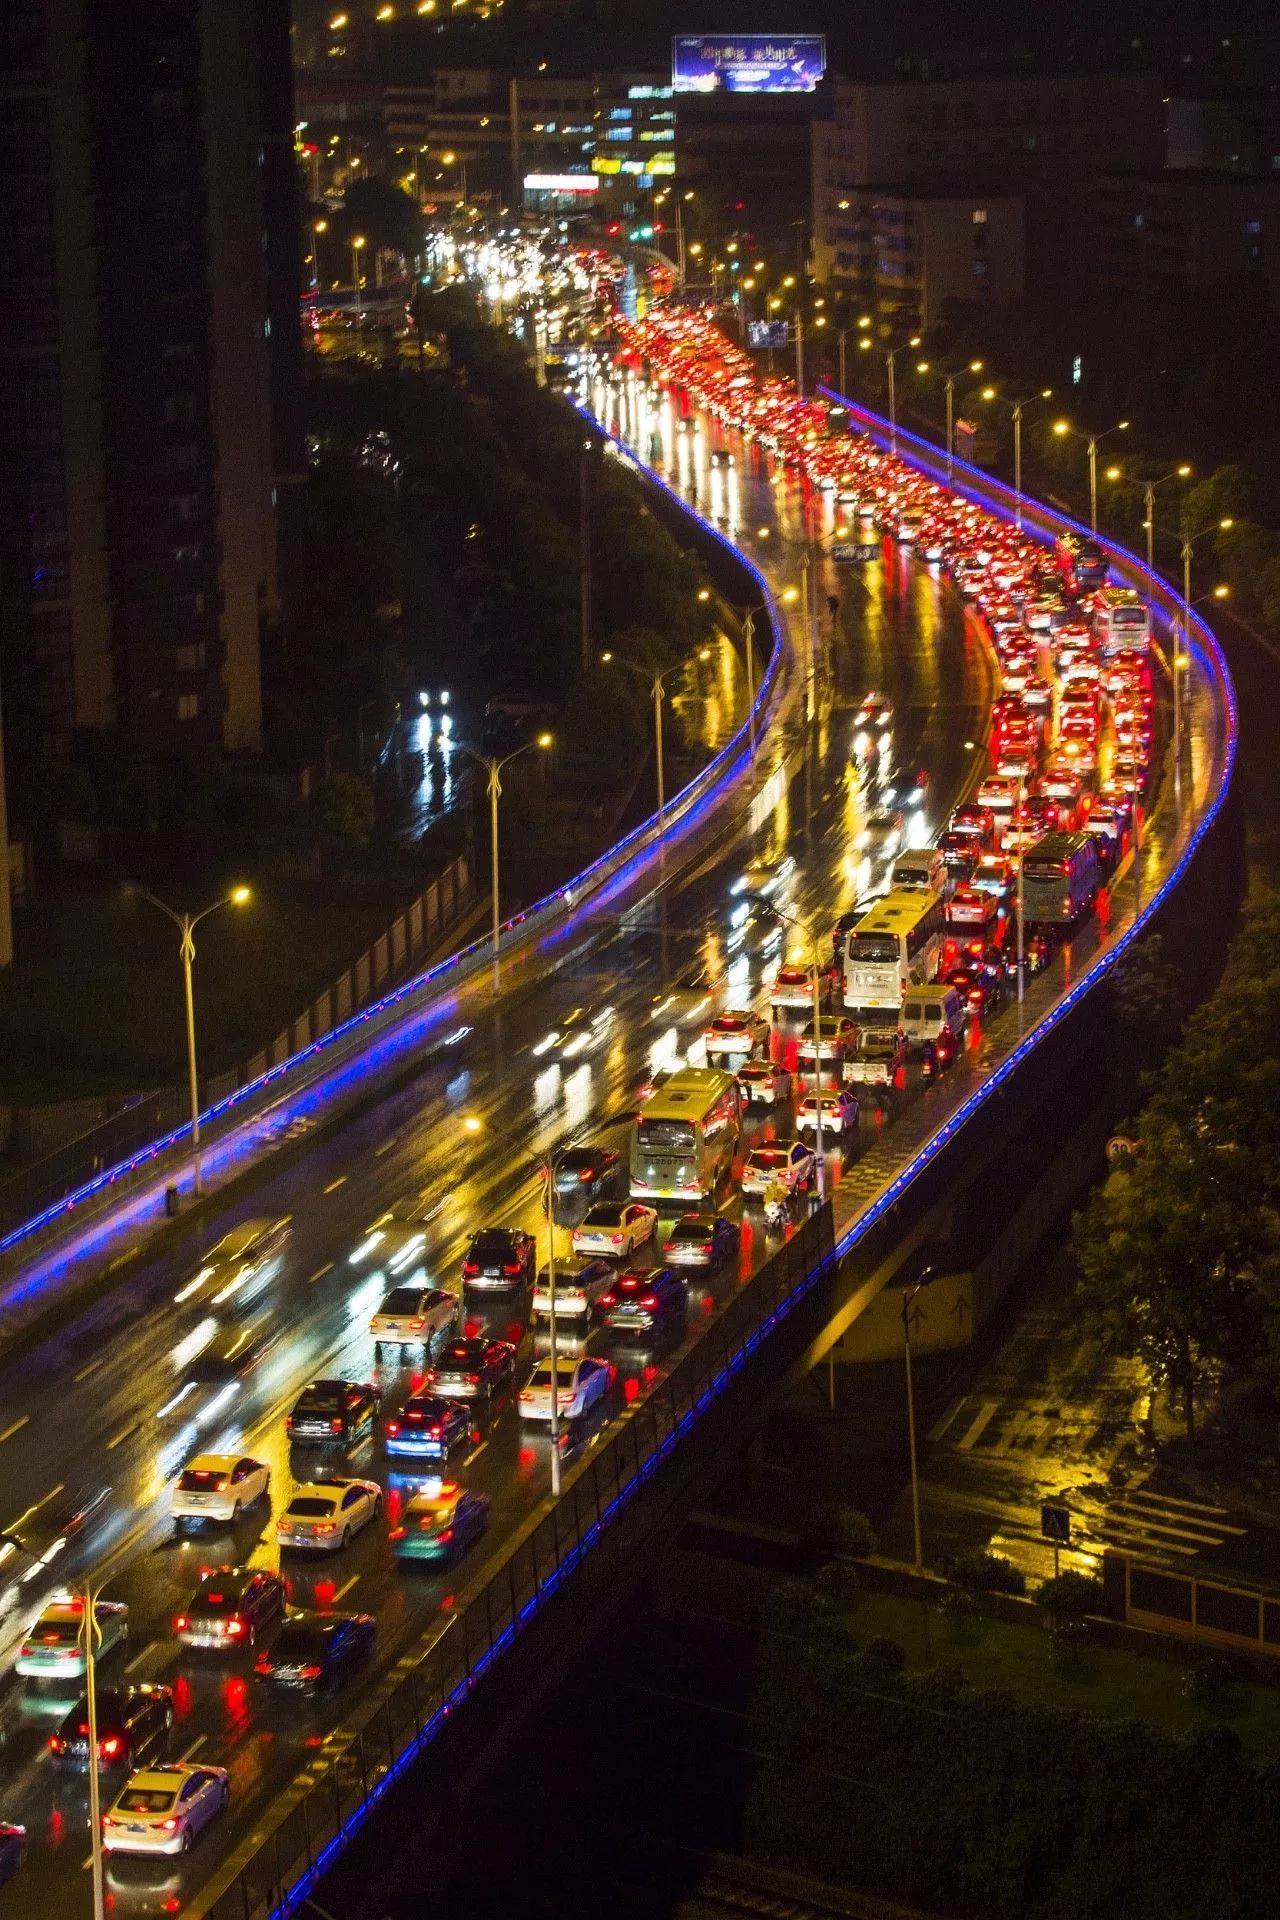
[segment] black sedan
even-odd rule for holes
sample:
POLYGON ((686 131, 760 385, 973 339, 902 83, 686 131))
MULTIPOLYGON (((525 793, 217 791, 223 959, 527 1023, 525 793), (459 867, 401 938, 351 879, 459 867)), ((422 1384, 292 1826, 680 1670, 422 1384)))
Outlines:
POLYGON ((675 1271, 665 1267, 649 1271, 626 1270, 620 1274, 600 1301, 603 1324, 616 1334, 651 1334, 676 1323, 686 1312, 685 1286, 675 1271))
POLYGON ((601 1195, 617 1167, 620 1156, 616 1151, 592 1145, 564 1149, 555 1159, 554 1187, 557 1203, 571 1203, 576 1199, 593 1200, 601 1195))
POLYGON ((329 1379, 310 1382, 303 1390, 285 1423, 290 1438, 296 1445, 329 1445, 348 1449, 372 1433, 379 1404, 379 1390, 370 1383, 329 1379))
POLYGON ((711 1269, 719 1266, 736 1254, 741 1236, 739 1226, 723 1216, 713 1213, 689 1212, 677 1221, 663 1245, 663 1259, 666 1266, 711 1269))
POLYGON ((254 1667, 255 1677, 274 1691, 310 1696, 343 1684, 370 1656, 374 1643, 376 1623, 372 1615, 299 1610, 290 1612, 271 1647, 257 1657, 254 1667))
MULTIPOLYGON (((146 1758, 162 1753, 175 1715, 172 1688, 164 1685, 136 1684, 98 1690, 96 1700, 99 1773, 114 1767, 135 1767, 146 1758)), ((47 1743, 55 1770, 65 1773, 87 1773, 89 1769, 88 1697, 82 1695, 47 1743)))
POLYGON ((280 1576, 266 1569, 221 1568, 207 1572, 186 1610, 175 1619, 175 1634, 184 1645, 219 1652, 231 1652, 250 1647, 285 1613, 286 1592, 280 1576))
POLYGON ((463 1288, 465 1292, 510 1291, 521 1287, 532 1288, 536 1265, 536 1242, 533 1236, 518 1228, 497 1227, 482 1230, 473 1235, 462 1265, 463 1288))
POLYGON ((426 1383, 437 1393, 450 1400, 476 1400, 491 1401, 513 1390, 516 1349, 510 1341, 476 1337, 457 1339, 449 1343, 438 1356, 435 1366, 426 1375, 426 1383))
POLYGON ((19 1871, 26 1857, 27 1833, 25 1827, 0 1820, 0 1885, 19 1871))

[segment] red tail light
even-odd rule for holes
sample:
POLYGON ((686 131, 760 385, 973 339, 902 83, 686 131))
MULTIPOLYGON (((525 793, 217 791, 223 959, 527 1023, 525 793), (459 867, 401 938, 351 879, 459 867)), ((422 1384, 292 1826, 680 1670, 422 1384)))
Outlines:
POLYGON ((241 1616, 231 1616, 225 1623, 225 1632, 229 1638, 238 1638, 243 1636, 246 1630, 246 1624, 241 1616))
POLYGON ((518 1261, 514 1262, 504 1262, 503 1269, 504 1274, 509 1275, 518 1275, 521 1271, 521 1263, 518 1261))
POLYGON ((99 1743, 99 1749, 100 1757, 107 1760, 115 1759, 123 1751, 123 1742, 119 1736, 113 1734, 105 1737, 99 1743))
POLYGON ((322 1676, 323 1668, 318 1664, 311 1663, 304 1666, 300 1669, 300 1677, 305 1680, 315 1680, 322 1676))
POLYGON ((478 1262, 471 1260, 466 1260, 463 1265, 463 1273, 467 1276, 474 1276, 480 1274, 480 1266, 478 1262))
POLYGON ((425 1318, 419 1317, 411 1321, 411 1330, 422 1330, 426 1324, 425 1318))
POLYGON ((389 1531, 389 1539, 393 1541, 403 1539, 406 1534, 406 1530, 404 1526, 397 1526, 389 1531))
POLYGON ((620 1232, 616 1232, 610 1235, 611 1242, 614 1246, 618 1246, 622 1244, 625 1236, 620 1232))
POLYGON ((432 1425, 427 1429, 428 1437, 439 1438, 442 1433, 442 1426, 437 1423, 432 1425))
POLYGON ((262 1654, 255 1663, 255 1672, 260 1675, 266 1675, 270 1673, 271 1668, 269 1656, 262 1654))
POLYGON ((639 1303, 641 1307, 647 1310, 656 1310, 658 1303, 658 1297, 651 1293, 642 1296, 639 1303))
POLYGON ((161 1831, 168 1832, 173 1832, 177 1830, 179 1825, 178 1819, 174 1817, 169 1817, 159 1823, 161 1831))
POLYGON ((330 1419, 329 1425, 331 1433, 340 1434, 343 1428, 343 1422, 340 1417, 335 1416, 330 1419))
POLYGON ((468 1384, 473 1385, 480 1384, 480 1374, 469 1374, 465 1376, 468 1384))
POLYGON ((617 1304, 617 1297, 613 1291, 609 1290, 604 1293, 601 1297, 601 1305, 606 1308, 611 1308, 617 1304))
POLYGON ((398 1435, 400 1431, 400 1422, 393 1420, 388 1420, 385 1425, 385 1433, 390 1437, 394 1437, 398 1435))
POLYGON ((583 1169, 579 1175, 580 1182, 589 1183, 594 1177, 591 1169, 583 1169))
POLYGON ((699 1251, 705 1256, 711 1256, 713 1249, 712 1243, 705 1243, 700 1246, 699 1251))
POLYGON ((454 1538, 454 1529, 451 1527, 446 1527, 439 1532, 438 1538, 443 1545, 452 1542, 454 1538))
POLYGON ((189 1623, 189 1618, 185 1615, 178 1615, 174 1622, 175 1632, 180 1634, 188 1629, 189 1623))
POLYGON ((55 1734, 48 1737, 48 1748, 51 1753, 55 1755, 61 1754, 65 1749, 65 1743, 59 1735, 55 1734))

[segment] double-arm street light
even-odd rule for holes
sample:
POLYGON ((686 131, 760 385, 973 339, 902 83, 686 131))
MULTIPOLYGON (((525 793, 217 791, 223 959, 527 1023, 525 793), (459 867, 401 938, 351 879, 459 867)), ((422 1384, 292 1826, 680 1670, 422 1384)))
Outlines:
POLYGON ((1100 444, 1113 434, 1128 430, 1131 423, 1127 420, 1123 420, 1097 434, 1074 428, 1069 421, 1059 420, 1054 423, 1053 432, 1060 437, 1072 436, 1086 440, 1089 466, 1090 506, 1090 522, 1092 532, 1096 535, 1098 528, 1097 505, 1097 451, 1100 444))
MULTIPOLYGON (((1179 809, 1181 804, 1181 765, 1183 705, 1181 688, 1184 668, 1182 645, 1190 647, 1190 619, 1193 606, 1191 591, 1191 572, 1194 549, 1199 542, 1221 531, 1229 530, 1234 522, 1230 515, 1192 533, 1184 532, 1181 548, 1183 571, 1183 618, 1180 627, 1175 624, 1173 660, 1175 779, 1175 799, 1179 809)), ((1203 598, 1226 598, 1226 592, 1218 589, 1203 598)))
POLYGON ((904 1351, 913 1527, 914 1567, 917 1574, 923 1570, 923 1557, 915 1419, 911 1359, 911 1309, 919 1293, 933 1281, 935 1275, 932 1267, 924 1267, 913 1286, 903 1288, 901 1316, 904 1334, 904 1351))
POLYGON ((1048 387, 1036 393, 1011 400, 999 395, 994 387, 983 388, 982 396, 985 401, 1004 405, 1009 409, 1013 426, 1014 454, 1015 523, 1018 530, 1022 529, 1023 515, 1022 472, 1022 425, 1025 409, 1037 401, 1049 401, 1054 391, 1048 387))
POLYGON ((838 332, 837 336, 839 383, 842 395, 847 394, 846 365, 846 341, 852 335, 857 335, 859 347, 869 351, 872 343, 866 330, 872 325, 871 315, 861 315, 854 327, 848 327, 838 332))
MULTIPOLYGON (((954 393, 957 371, 946 371, 944 380, 946 419, 947 485, 952 485, 954 458, 954 393)), ((972 374, 981 374, 985 363, 980 359, 973 359, 967 365, 966 371, 972 374)), ((917 363, 917 372, 923 375, 930 371, 930 362, 926 360, 917 363)))
MULTIPOLYGON (((1146 558, 1148 573, 1154 573, 1155 495, 1158 488, 1173 481, 1189 478, 1193 470, 1190 464, 1183 463, 1170 472, 1157 478, 1140 483, 1142 487, 1144 504, 1144 518, 1143 523, 1146 539, 1146 558)), ((1127 479, 1120 466, 1111 466, 1106 471, 1106 478, 1111 482, 1124 483, 1127 479)))
POLYGON ((439 744, 447 751, 451 746, 465 753, 487 775, 487 789, 490 805, 492 913, 492 983, 495 994, 499 986, 500 909, 499 818, 499 801, 502 791, 500 775, 512 762, 533 749, 548 750, 553 744, 553 735, 544 732, 503 757, 486 755, 451 736, 441 736, 439 744))
POLYGON ((127 890, 170 920, 179 930, 184 990, 187 1054, 190 1104, 190 1133, 193 1161, 193 1186, 196 1197, 202 1194, 202 1177, 199 1108, 199 1095, 193 986, 193 967, 195 955, 194 932, 196 927, 211 915, 228 906, 243 906, 249 902, 252 894, 247 886, 235 886, 230 892, 195 915, 178 912, 145 888, 134 884, 127 890))
MULTIPOLYGON (((600 656, 601 663, 635 675, 650 682, 653 707, 656 763, 657 802, 660 837, 664 826, 665 804, 664 748, 662 712, 666 681, 685 671, 687 663, 681 662, 664 670, 653 671, 638 664, 617 659, 611 651, 605 651, 600 656)), ((700 662, 709 661, 712 651, 708 645, 698 649, 696 657, 700 662)))
POLYGON ((890 452, 896 455, 897 448, 896 425, 896 384, 895 367, 897 354, 909 348, 914 349, 921 345, 921 337, 917 332, 884 352, 888 383, 888 402, 890 426, 890 452))

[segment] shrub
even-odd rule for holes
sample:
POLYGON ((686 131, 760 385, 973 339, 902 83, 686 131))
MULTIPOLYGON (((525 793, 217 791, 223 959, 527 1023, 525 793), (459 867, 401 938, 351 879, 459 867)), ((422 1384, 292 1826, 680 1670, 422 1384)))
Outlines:
POLYGON ((1026 1590, 1025 1576, 1008 1558, 985 1549, 971 1551, 957 1557, 952 1568, 952 1578, 956 1585, 972 1591, 1023 1596, 1026 1590))
POLYGON ((852 1608, 857 1602, 861 1590, 856 1568, 843 1561, 831 1560, 820 1568, 817 1577, 818 1589, 834 1607, 844 1610, 852 1608))
POLYGON ((941 1603, 941 1611, 952 1641, 958 1643, 972 1640, 980 1617, 978 1604, 974 1594, 967 1589, 952 1587, 944 1594, 941 1603))
POLYGON ((1210 1654, 1201 1658, 1185 1672, 1182 1683, 1183 1697, 1206 1711, 1222 1714, 1233 1712, 1238 1704, 1234 1670, 1229 1658, 1222 1654, 1210 1654))
POLYGON ((864 1684, 873 1687, 883 1685, 902 1673, 905 1665, 905 1651, 897 1641, 878 1635, 870 1641, 857 1661, 855 1671, 864 1684))
POLYGON ((1104 1614, 1108 1611, 1103 1583, 1099 1578, 1070 1570, 1043 1582, 1035 1594, 1036 1603, 1053 1615, 1104 1614))
POLYGON ((1051 1632, 1050 1655, 1051 1664, 1057 1672, 1075 1672, 1080 1668, 1083 1651, 1090 1641, 1090 1632, 1087 1620, 1077 1617, 1068 1617, 1055 1622, 1051 1632))
POLYGON ((875 1552, 876 1540, 866 1515, 837 1501, 820 1504, 811 1509, 806 1519, 802 1534, 803 1545, 810 1553, 821 1554, 825 1559, 837 1554, 865 1557, 875 1552))

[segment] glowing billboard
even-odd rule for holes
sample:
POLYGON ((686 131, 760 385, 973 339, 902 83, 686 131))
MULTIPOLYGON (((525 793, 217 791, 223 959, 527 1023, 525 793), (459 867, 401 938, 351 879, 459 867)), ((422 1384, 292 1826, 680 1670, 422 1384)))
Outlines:
POLYGON ((676 35, 672 42, 672 86, 676 94, 814 92, 826 69, 825 37, 817 35, 779 36, 749 35, 676 35))

